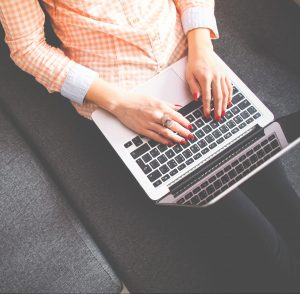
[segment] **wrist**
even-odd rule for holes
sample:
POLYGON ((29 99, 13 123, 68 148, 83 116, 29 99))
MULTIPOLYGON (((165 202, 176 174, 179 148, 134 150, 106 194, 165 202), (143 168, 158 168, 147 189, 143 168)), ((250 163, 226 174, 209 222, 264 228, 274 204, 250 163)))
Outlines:
POLYGON ((93 82, 86 95, 86 100, 91 102, 113 114, 119 106, 120 102, 122 101, 122 97, 121 92, 117 87, 99 78, 93 82))
POLYGON ((207 28, 198 28, 192 30, 188 32, 187 36, 188 42, 188 52, 192 54, 196 53, 202 50, 213 50, 213 46, 212 41, 210 35, 210 30, 207 28))

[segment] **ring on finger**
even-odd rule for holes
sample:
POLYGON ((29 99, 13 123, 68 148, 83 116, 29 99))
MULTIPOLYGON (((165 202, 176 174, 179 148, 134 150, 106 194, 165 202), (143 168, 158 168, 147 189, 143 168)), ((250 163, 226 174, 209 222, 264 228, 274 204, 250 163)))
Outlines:
POLYGON ((171 128, 173 126, 174 122, 167 114, 164 114, 162 117, 161 122, 162 126, 167 128, 171 128))

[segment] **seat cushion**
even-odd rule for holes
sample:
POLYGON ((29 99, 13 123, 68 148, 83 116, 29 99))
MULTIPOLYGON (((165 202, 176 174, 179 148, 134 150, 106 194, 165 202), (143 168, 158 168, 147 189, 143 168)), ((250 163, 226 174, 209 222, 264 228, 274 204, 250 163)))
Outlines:
POLYGON ((121 289, 120 282, 94 242, 73 212, 71 207, 65 200, 60 190, 47 173, 36 156, 0 108, 0 131, 1 135, 0 148, 0 233, 1 237, 0 246, 0 292, 15 293, 20 292, 77 293, 82 292, 89 293, 94 292, 119 293, 121 289))
MULTIPOLYGON (((20 71, 6 58, 0 70, 1 76, 5 73, 1 82, 0 93, 3 97, 2 103, 15 121, 33 147, 43 158, 48 171, 65 191, 68 198, 92 234, 96 242, 131 292, 190 292, 211 291, 214 281, 209 274, 212 269, 201 267, 201 263, 207 263, 205 255, 194 241, 200 225, 198 211, 154 206, 124 166, 103 136, 92 123, 78 116, 67 101, 57 94, 50 95, 30 77, 20 71)), ((216 51, 277 116, 287 114, 300 108, 299 94, 300 88, 298 77, 300 65, 296 58, 295 39, 300 37, 294 32, 299 24, 292 2, 272 0, 272 7, 267 0, 229 0, 216 2, 216 11, 221 37, 215 44, 216 51), (287 20, 284 24, 277 23, 280 18, 287 20), (281 36, 286 44, 281 44, 277 37, 281 36)), ((295 170, 289 169, 290 178, 295 177, 295 170)), ((299 183, 295 180, 295 187, 300 191, 299 183)), ((299 159, 293 168, 299 167, 299 159)))

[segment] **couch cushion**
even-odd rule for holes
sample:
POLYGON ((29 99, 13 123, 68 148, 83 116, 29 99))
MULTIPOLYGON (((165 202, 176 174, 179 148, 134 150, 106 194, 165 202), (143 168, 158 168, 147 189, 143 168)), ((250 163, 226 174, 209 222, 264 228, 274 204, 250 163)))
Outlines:
POLYGON ((0 148, 0 233, 1 237, 0 246, 0 292, 46 292, 50 293, 101 292, 120 293, 120 282, 93 241, 72 211, 71 207, 65 201, 61 193, 24 140, 9 121, 0 109, 0 131, 1 135, 0 148))
MULTIPOLYGON (((58 94, 50 95, 30 77, 15 68, 6 58, 1 69, 3 76, 0 92, 4 94, 3 103, 34 148, 41 154, 49 171, 65 190, 67 195, 98 244, 131 292, 191 292, 208 291, 213 288, 214 279, 210 279, 211 269, 201 267, 201 258, 207 259, 198 244, 196 234, 202 221, 198 211, 156 207, 151 203, 94 125, 78 116, 67 101, 62 99, 58 94)), ((289 113, 300 108, 299 94, 300 88, 298 77, 300 65, 295 58, 297 51, 295 47, 297 35, 295 31, 299 22, 295 14, 293 3, 273 0, 271 7, 268 1, 258 0, 252 1, 217 1, 216 11, 222 39, 215 43, 216 50, 250 87, 271 109, 277 116, 289 113), (277 23, 280 18, 288 20, 282 24, 277 23), (278 36, 284 38, 283 44, 279 41, 278 36)), ((300 166, 298 161, 294 164, 300 166)))

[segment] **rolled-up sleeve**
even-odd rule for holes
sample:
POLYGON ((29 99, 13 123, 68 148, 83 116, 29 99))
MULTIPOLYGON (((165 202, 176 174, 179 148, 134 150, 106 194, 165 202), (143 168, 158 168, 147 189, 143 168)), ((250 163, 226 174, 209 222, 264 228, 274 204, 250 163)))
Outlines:
POLYGON ((184 32, 187 34, 190 30, 201 27, 210 29, 212 39, 217 39, 219 36, 216 20, 214 13, 214 8, 215 4, 214 0, 174 0, 175 5, 181 16, 182 24, 184 32))
POLYGON ((60 92, 66 97, 80 104, 81 104, 91 84, 98 74, 89 68, 80 65, 71 60, 65 55, 63 51, 46 43, 44 30, 45 16, 38 0, 10 0, 8 1, 0 1, 0 19, 5 31, 5 40, 9 47, 12 59, 21 69, 34 76, 37 81, 46 87, 49 92, 60 92))

